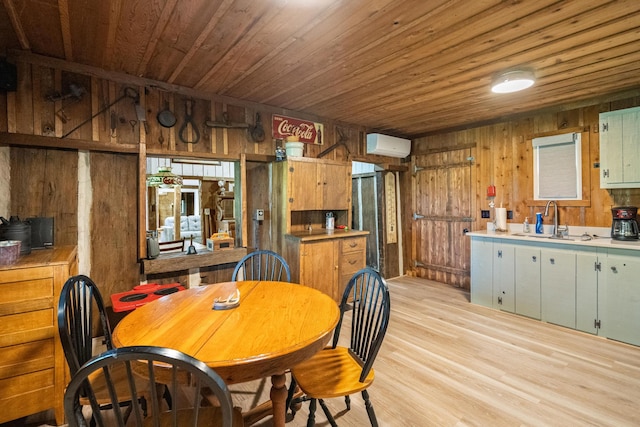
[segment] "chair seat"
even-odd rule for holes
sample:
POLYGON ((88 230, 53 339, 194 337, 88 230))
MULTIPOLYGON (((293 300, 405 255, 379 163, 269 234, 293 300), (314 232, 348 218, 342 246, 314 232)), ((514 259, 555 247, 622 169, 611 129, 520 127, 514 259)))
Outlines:
POLYGON ((362 371, 362 367, 350 353, 348 348, 338 346, 334 348, 325 348, 308 360, 297 365, 291 370, 299 387, 308 397, 321 399, 345 396, 359 392, 369 387, 374 379, 374 372, 372 368, 364 382, 359 381, 362 371))
MULTIPOLYGON (((214 427, 222 425, 221 418, 221 411, 219 407, 207 407, 201 409, 199 413, 197 427, 214 427)), ((177 426, 193 426, 193 410, 187 408, 177 412, 177 426)), ((168 411, 160 414, 159 427, 170 427, 174 425, 171 412, 168 411)), ((241 411, 237 408, 233 408, 233 427, 244 427, 244 425, 241 411)), ((144 418, 144 427, 155 426, 155 420, 151 417, 144 418)))

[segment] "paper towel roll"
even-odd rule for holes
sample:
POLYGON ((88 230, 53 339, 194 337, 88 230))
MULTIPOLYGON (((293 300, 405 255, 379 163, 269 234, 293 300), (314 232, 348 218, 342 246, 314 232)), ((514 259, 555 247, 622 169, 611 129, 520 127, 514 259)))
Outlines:
POLYGON ((495 208, 495 214, 496 230, 499 231, 507 231, 507 209, 505 208, 495 208))

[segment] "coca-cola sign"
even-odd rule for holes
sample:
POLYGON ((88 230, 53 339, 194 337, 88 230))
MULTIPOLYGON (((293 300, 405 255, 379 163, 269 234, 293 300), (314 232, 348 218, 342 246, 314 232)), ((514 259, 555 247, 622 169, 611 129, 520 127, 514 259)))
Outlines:
POLYGON ((322 136, 323 126, 321 123, 317 123, 310 121, 284 116, 274 114, 272 118, 272 128, 273 138, 287 140, 289 141, 294 140, 305 143, 321 145, 323 144, 322 136))

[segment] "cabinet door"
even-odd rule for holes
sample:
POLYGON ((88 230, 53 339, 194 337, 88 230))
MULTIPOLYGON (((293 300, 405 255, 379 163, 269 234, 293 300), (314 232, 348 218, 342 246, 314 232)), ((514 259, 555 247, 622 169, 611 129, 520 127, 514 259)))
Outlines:
POLYGON ((351 189, 351 175, 350 171, 351 165, 321 164, 318 169, 319 174, 318 181, 322 190, 322 209, 329 210, 344 210, 349 209, 352 190, 351 189))
POLYGON ((540 266, 540 249, 533 247, 519 246, 516 248, 515 261, 515 313, 539 320, 541 311, 540 266))
POLYGON ((577 253, 576 258, 576 329, 597 335, 598 331, 596 324, 599 315, 598 310, 598 295, 599 279, 598 256, 595 248, 592 250, 583 250, 577 253))
POLYGON ((338 291, 337 284, 338 267, 336 261, 337 248, 336 248, 333 240, 327 240, 301 244, 300 249, 300 284, 311 287, 325 293, 336 300, 338 291))
POLYGON ((307 162, 298 162, 290 160, 287 163, 289 177, 288 182, 288 192, 289 196, 290 210, 315 210, 322 209, 321 190, 321 184, 318 179, 317 166, 315 163, 307 162))
POLYGON ((640 107, 600 114, 600 150, 601 188, 623 188, 640 187, 640 107))
POLYGON ((613 249, 609 249, 606 260, 606 266, 602 265, 606 277, 605 281, 606 316, 601 316, 602 327, 601 331, 606 337, 635 345, 640 345, 640 297, 640 287, 639 283, 640 271, 640 257, 638 252, 613 249))
POLYGON ((558 249, 542 249, 541 253, 542 259, 541 274, 542 315, 540 320, 576 329, 576 258, 575 251, 558 249))
POLYGON ((493 298, 494 304, 494 308, 510 312, 514 312, 515 308, 515 268, 514 264, 515 258, 515 246, 510 244, 504 243, 500 241, 495 241, 493 248, 493 267, 494 293, 493 298))
POLYGON ((493 307, 493 240, 485 239, 472 238, 471 245, 471 264, 470 268, 471 276, 471 302, 475 304, 482 305, 488 307, 493 307))

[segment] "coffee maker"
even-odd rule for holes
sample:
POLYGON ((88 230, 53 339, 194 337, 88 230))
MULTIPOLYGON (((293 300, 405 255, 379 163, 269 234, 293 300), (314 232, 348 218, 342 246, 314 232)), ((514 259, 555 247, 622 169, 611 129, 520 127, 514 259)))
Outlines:
POLYGON ((611 230, 611 237, 615 240, 638 240, 640 235, 637 219, 637 207, 615 207, 611 209, 613 218, 611 230))

